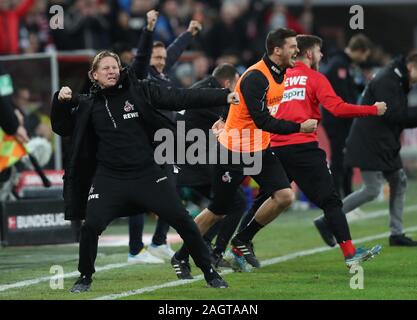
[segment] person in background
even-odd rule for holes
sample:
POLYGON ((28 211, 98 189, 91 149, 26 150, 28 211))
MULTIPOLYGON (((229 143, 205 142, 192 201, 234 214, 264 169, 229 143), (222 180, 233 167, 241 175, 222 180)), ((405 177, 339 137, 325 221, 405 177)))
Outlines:
POLYGON ((39 105, 35 102, 31 100, 30 89, 22 87, 17 89, 14 96, 13 101, 17 109, 23 114, 24 118, 25 127, 30 137, 39 136, 37 137, 42 137, 48 140, 52 140, 52 130, 50 125, 50 121, 48 116, 43 114, 38 111, 39 105))
POLYGON ((36 0, 23 0, 15 7, 13 7, 13 2, 10 0, 0 0, 0 24, 1 28, 0 35, 0 55, 13 54, 19 54, 19 25, 20 21, 24 15, 26 15, 36 0))
POLYGON ((4 130, 7 134, 12 135, 21 143, 27 143, 29 139, 27 132, 23 124, 23 118, 16 113, 11 101, 11 97, 13 93, 13 86, 11 78, 9 74, 5 72, 1 63, 0 64, 0 128, 4 130))
MULTIPOLYGON (((185 121, 185 132, 187 133, 193 129, 199 129, 205 131, 206 145, 199 145, 199 154, 205 154, 205 164, 181 165, 177 180, 177 186, 180 188, 187 188, 204 201, 208 201, 212 196, 212 173, 209 161, 209 153, 215 146, 216 139, 209 136, 214 134, 211 130, 214 123, 220 119, 226 119, 228 114, 229 106, 222 106, 222 107, 193 110, 186 110, 184 115, 177 114, 177 120, 185 121)), ((246 208, 245 197, 243 192, 240 188, 236 194, 225 218, 210 229, 204 236, 204 238, 211 249, 211 241, 216 237, 216 240, 211 254, 213 263, 215 267, 230 267, 226 260, 223 259, 223 255, 230 240, 239 223, 246 208)), ((220 64, 214 70, 212 75, 194 84, 191 88, 227 88, 233 91, 239 78, 239 74, 234 66, 227 64, 220 64)), ((198 140, 194 141, 190 141, 190 144, 198 143, 198 140)))
MULTIPOLYGON (((340 51, 330 59, 325 74, 335 91, 337 95, 347 102, 353 104, 357 103, 360 93, 354 79, 353 68, 357 68, 366 61, 371 53, 372 44, 370 40, 361 33, 352 37, 344 51, 340 51)), ((323 119, 322 124, 325 130, 330 143, 331 156, 330 163, 330 167, 335 185, 337 191, 342 198, 352 192, 352 168, 344 166, 344 158, 346 139, 349 133, 353 119, 341 118, 336 117, 323 107, 322 113, 323 119)))
MULTIPOLYGON (((400 155, 401 144, 400 137, 404 129, 417 127, 417 108, 409 108, 407 95, 411 85, 417 83, 417 53, 411 53, 407 58, 401 57, 394 59, 390 64, 379 71, 366 87, 361 98, 362 103, 370 104, 380 100, 386 101, 389 107, 385 115, 381 117, 355 119, 346 143, 346 155, 345 160, 349 166, 360 168, 363 181, 363 187, 343 199, 343 211, 347 214, 356 208, 377 198, 385 181, 389 184, 390 189, 389 200, 390 233, 389 242, 390 246, 417 246, 417 242, 404 234, 403 225, 403 209, 407 184, 407 179, 400 155)), ((320 218, 323 228, 319 230, 322 237, 328 245, 333 245, 334 237, 324 220, 320 218)))
MULTIPOLYGON (((172 87, 172 80, 166 75, 168 73, 184 51, 201 29, 203 27, 196 21, 191 21, 188 30, 180 35, 167 49, 162 42, 154 42, 152 46, 148 45, 152 43, 153 34, 158 17, 158 12, 151 10, 147 15, 147 29, 142 33, 138 48, 138 53, 143 57, 142 62, 147 71, 147 75, 150 80, 164 87, 172 87), (146 60, 150 55, 150 61, 146 60)), ((129 247, 128 262, 133 263, 162 263, 166 260, 170 260, 174 252, 167 242, 167 236, 169 229, 169 224, 162 219, 157 220, 155 231, 152 238, 152 242, 146 250, 143 243, 144 214, 129 216, 129 247)), ((165 172, 171 179, 175 180, 172 165, 165 165, 165 172)), ((176 112, 165 110, 160 110, 162 114, 174 121, 176 112)))

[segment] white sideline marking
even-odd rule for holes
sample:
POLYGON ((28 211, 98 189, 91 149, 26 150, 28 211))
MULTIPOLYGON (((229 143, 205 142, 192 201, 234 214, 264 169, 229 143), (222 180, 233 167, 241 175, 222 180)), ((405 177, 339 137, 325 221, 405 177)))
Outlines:
MULTIPOLYGON (((203 275, 200 275, 191 280, 179 280, 163 284, 139 289, 118 294, 105 296, 97 298, 95 299, 116 299, 120 297, 128 296, 157 290, 157 289, 181 285, 203 279, 203 275)), ((326 246, 293 253, 288 255, 267 260, 261 262, 263 266, 265 266, 290 260, 302 256, 304 256, 333 249, 326 246)), ((0 292, 16 288, 20 288, 38 284, 42 282, 50 281, 53 275, 27 280, 25 280, 9 284, 0 285, 0 292)), ((110 264, 100 267, 96 267, 96 272, 104 271, 113 269, 122 268, 132 264, 127 263, 120 263, 116 264, 110 264)), ((386 210, 379 210, 377 211, 367 212, 365 217, 361 217, 360 219, 370 219, 366 217, 368 216, 373 218, 381 216, 389 212, 386 210)), ((389 236, 389 233, 386 233, 355 240, 354 243, 359 242, 369 241, 389 236)), ((64 274, 63 278, 71 278, 79 275, 78 270, 73 272, 64 274)), ((417 205, 415 205, 404 208, 404 212, 410 211, 416 209, 417 205)), ((404 232, 417 231, 417 226, 405 229, 404 232)), ((233 271, 222 271, 222 274, 227 274, 233 271)))
MULTIPOLYGON (((380 210, 369 212, 364 211, 363 213, 364 214, 359 217, 353 220, 349 221, 349 214, 347 214, 348 221, 349 225, 358 221, 366 220, 375 218, 387 215, 389 214, 389 210, 387 209, 382 209, 380 210)), ((404 212, 407 212, 417 210, 417 205, 413 205, 404 208, 404 212)))
MULTIPOLYGON (((20 281, 15 283, 0 286, 0 292, 5 291, 10 289, 24 287, 37 284, 41 282, 48 281, 50 281, 53 276, 54 275, 50 276, 46 276, 29 280, 20 281)), ((96 267, 96 272, 114 269, 125 267, 132 264, 126 263, 120 263, 118 264, 110 264, 100 267, 96 267)), ((65 273, 63 277, 64 279, 67 278, 75 277, 79 275, 79 271, 75 271, 70 273, 65 273)))
MULTIPOLYGON (((92 300, 113 300, 129 296, 142 294, 148 292, 154 291, 160 289, 188 284, 197 281, 204 279, 201 274, 190 280, 181 280, 173 281, 161 284, 128 291, 117 294, 112 294, 95 298, 92 300)), ((261 266, 267 266, 280 263, 300 257, 305 256, 336 249, 337 246, 332 248, 327 246, 296 252, 283 256, 261 261, 261 266)), ((391 234, 387 232, 385 233, 379 234, 358 239, 353 241, 354 243, 370 241, 387 237, 391 234)), ((404 232, 410 232, 417 231, 417 226, 415 226, 404 229, 404 232)), ((231 270, 227 270, 220 273, 223 275, 228 274, 234 272, 231 270)))

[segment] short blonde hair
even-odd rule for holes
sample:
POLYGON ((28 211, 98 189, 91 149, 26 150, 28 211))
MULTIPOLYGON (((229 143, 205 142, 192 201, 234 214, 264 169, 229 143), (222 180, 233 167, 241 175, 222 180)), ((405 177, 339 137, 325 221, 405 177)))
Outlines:
POLYGON ((95 56, 91 64, 90 70, 88 71, 88 75, 89 79, 93 82, 95 82, 94 77, 93 79, 93 74, 98 68, 100 62, 103 58, 110 57, 114 58, 116 60, 119 67, 121 70, 121 63, 120 59, 118 55, 110 51, 101 51, 95 56))

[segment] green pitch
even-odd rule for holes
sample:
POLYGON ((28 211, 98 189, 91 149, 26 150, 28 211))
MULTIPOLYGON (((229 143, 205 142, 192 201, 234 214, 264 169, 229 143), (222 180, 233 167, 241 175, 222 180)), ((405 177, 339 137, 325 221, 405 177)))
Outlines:
MULTIPOLYGON (((411 299, 417 299, 417 280, 415 267, 417 263, 417 248, 393 248, 388 246, 387 236, 380 236, 388 231, 388 216, 384 215, 364 220, 350 222, 353 239, 359 239, 373 236, 377 238, 359 244, 369 246, 379 243, 383 246, 382 253, 374 259, 363 264, 363 289, 351 289, 350 283, 358 283, 351 279, 358 274, 351 274, 344 264, 342 255, 339 249, 327 249, 312 224, 312 220, 321 213, 317 209, 306 211, 288 211, 261 231, 254 240, 255 248, 258 258, 271 264, 249 273, 228 273, 223 275, 230 285, 229 289, 218 290, 206 288, 204 280, 179 285, 175 283, 170 288, 165 285, 177 280, 175 275, 169 264, 157 265, 126 265, 128 247, 99 248, 96 269, 106 266, 107 270, 98 271, 94 276, 94 281, 90 292, 82 294, 72 294, 68 292, 76 277, 64 278, 64 289, 51 289, 50 268, 54 265, 62 266, 65 273, 76 272, 79 247, 66 245, 4 248, 0 248, 0 299, 90 299, 106 297, 134 290, 131 294, 114 297, 122 299, 218 299, 222 300, 235 299, 411 299), (306 250, 321 248, 325 251, 307 254, 306 250), (298 257, 288 255, 300 252, 305 253, 298 257), (277 257, 285 257, 284 261, 272 261, 277 257), (163 285, 155 290, 154 286, 163 285)), ((417 238, 417 182, 410 181, 407 196, 404 218, 405 228, 412 228, 408 235, 417 238)), ((127 233, 126 220, 109 227, 104 234, 114 234, 127 233)), ((368 205, 362 208, 365 212, 372 213, 387 208, 387 201, 368 205)), ((145 231, 152 232, 154 226, 149 221, 145 231)), ((194 275, 200 275, 199 270, 194 266, 192 270, 194 275)))

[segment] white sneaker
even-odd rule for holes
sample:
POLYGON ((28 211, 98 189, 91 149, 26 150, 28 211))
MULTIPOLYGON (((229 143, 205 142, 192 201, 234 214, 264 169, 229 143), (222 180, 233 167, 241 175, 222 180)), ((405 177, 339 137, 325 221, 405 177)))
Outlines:
POLYGON ((148 251, 154 256, 165 260, 170 261, 172 257, 175 253, 168 244, 160 245, 159 246, 157 245, 152 244, 148 246, 148 251))
POLYGON ((150 264, 159 264, 164 263, 164 260, 154 256, 150 253, 144 248, 136 255, 131 255, 129 252, 127 262, 130 263, 150 264))
POLYGON ((357 220, 361 220, 365 215, 366 217, 366 213, 359 208, 357 208, 347 213, 346 217, 348 222, 356 221, 357 220))

